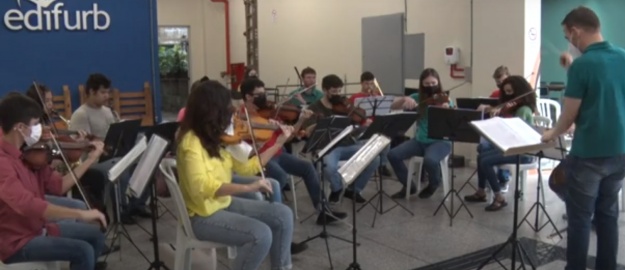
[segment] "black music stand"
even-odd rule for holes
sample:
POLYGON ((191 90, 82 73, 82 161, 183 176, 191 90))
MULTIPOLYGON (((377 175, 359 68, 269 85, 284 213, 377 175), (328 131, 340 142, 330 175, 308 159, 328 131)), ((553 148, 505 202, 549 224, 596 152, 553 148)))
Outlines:
POLYGON ((106 145, 106 149, 107 154, 100 157, 99 162, 103 162, 116 157, 121 157, 123 156, 134 147, 141 124, 141 119, 136 120, 129 120, 111 124, 104 139, 104 144, 106 145))
MULTIPOLYGON (((480 139, 480 135, 468 124, 473 121, 482 119, 482 111, 443 108, 437 107, 428 107, 428 137, 434 139, 443 139, 451 142, 451 156, 454 155, 454 142, 479 143, 480 139)), ((450 226, 453 226, 453 220, 464 206, 471 218, 474 217, 460 196, 458 192, 454 187, 454 169, 452 165, 450 169, 450 189, 441 202, 434 213, 435 216, 443 206, 450 217, 450 226), (454 210, 454 197, 457 197, 461 205, 457 210, 454 210), (450 208, 444 203, 451 196, 450 208)))
POLYGON ((544 195, 543 198, 543 202, 541 202, 541 189, 544 189, 541 167, 541 159, 543 158, 555 160, 563 160, 565 156, 564 154, 566 150, 563 145, 562 141, 562 137, 558 137, 558 144, 555 148, 540 150, 536 153, 527 153, 538 158, 538 175, 537 192, 536 201, 518 225, 520 227, 525 221, 535 233, 540 232, 546 225, 551 224, 555 231, 554 235, 558 235, 562 239, 563 237, 548 213, 544 204, 544 195), (542 211, 548 220, 539 226, 539 214, 542 211), (534 209, 536 210, 534 224, 531 224, 528 218, 534 209))
MULTIPOLYGON (((320 176, 321 190, 321 201, 320 211, 325 211, 329 208, 327 198, 324 193, 325 185, 323 170, 325 166, 323 162, 323 158, 326 154, 331 152, 336 146, 340 145, 342 141, 348 140, 349 138, 339 140, 337 137, 343 131, 350 127, 351 123, 351 119, 344 117, 336 116, 332 116, 320 120, 317 124, 309 139, 304 147, 303 152, 307 153, 311 152, 315 153, 313 162, 321 172, 320 176), (333 146, 329 144, 334 143, 333 146)), ((322 231, 316 235, 308 238, 300 243, 306 243, 318 238, 324 239, 329 262, 330 264, 330 268, 333 269, 333 266, 328 242, 328 238, 334 238, 349 243, 354 243, 346 239, 330 234, 327 230, 326 218, 327 213, 323 215, 323 220, 322 231)))
MULTIPOLYGON (((393 137, 399 133, 405 133, 412 125, 416 120, 417 113, 403 113, 399 114, 393 114, 378 116, 374 117, 376 118, 359 139, 369 139, 375 134, 381 134, 389 138, 393 137)), ((381 173, 381 166, 378 173, 379 187, 377 193, 358 209, 359 213, 365 206, 370 205, 376 210, 373 219, 371 227, 374 227, 377 215, 383 215, 398 206, 402 208, 412 216, 414 216, 413 212, 395 200, 383 190, 383 179, 381 173), (395 205, 384 211, 383 205, 383 197, 386 197, 392 201, 395 205), (377 205, 374 205, 373 202, 377 197, 378 199, 377 205)))
POLYGON ((488 105, 492 107, 496 107, 499 103, 499 99, 495 98, 456 98, 456 104, 458 108, 465 109, 470 109, 477 110, 480 105, 488 105))

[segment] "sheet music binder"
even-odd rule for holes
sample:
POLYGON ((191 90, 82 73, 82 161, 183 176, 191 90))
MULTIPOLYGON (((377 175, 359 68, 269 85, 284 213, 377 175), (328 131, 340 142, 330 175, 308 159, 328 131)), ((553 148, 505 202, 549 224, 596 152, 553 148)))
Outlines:
POLYGON ((138 157, 144 152, 147 147, 147 142, 145 137, 141 137, 135 146, 121 159, 116 163, 114 165, 108 172, 108 176, 109 180, 113 182, 117 180, 122 173, 131 165, 135 162, 138 157))
POLYGON ((393 101, 394 103, 395 97, 393 96, 370 96, 368 97, 355 98, 354 104, 362 109, 366 111, 366 116, 369 117, 374 116, 374 110, 375 112, 375 116, 391 114, 391 108, 393 101))
POLYGON ((521 119, 517 117, 513 118, 507 118, 496 117, 485 120, 473 121, 470 123, 480 134, 502 151, 505 156, 524 154, 534 152, 556 146, 556 141, 545 143, 541 141, 541 134, 538 133, 535 128, 531 126, 521 119))

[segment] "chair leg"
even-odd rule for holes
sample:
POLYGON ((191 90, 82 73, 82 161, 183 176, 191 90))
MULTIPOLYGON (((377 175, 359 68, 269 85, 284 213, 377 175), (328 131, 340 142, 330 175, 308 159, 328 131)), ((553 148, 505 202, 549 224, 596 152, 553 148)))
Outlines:
POLYGON ((175 253, 174 266, 174 270, 183 270, 190 269, 191 262, 189 261, 191 260, 190 255, 190 249, 187 248, 182 245, 177 245, 176 248, 175 253))
POLYGON ((620 194, 621 192, 621 211, 624 212, 625 212, 625 193, 624 188, 622 188, 620 194))
POLYGON ((296 190, 294 178, 292 175, 290 178, 290 182, 292 194, 294 207, 294 216, 295 220, 299 220, 298 211, 297 198, 296 194, 296 190))
POLYGON ((237 256, 237 252, 236 247, 229 247, 227 248, 228 252, 228 258, 232 260, 236 258, 237 256))
POLYGON ((211 270, 217 270, 217 261, 216 250, 217 249, 213 248, 211 250, 211 270))

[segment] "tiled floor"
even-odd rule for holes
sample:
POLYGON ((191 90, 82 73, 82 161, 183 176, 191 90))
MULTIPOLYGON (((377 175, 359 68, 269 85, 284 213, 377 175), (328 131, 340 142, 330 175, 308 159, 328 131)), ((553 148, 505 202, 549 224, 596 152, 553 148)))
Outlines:
MULTIPOLYGON (((472 219, 465 210, 461 210, 450 227, 448 215, 443 211, 433 216, 434 211, 443 197, 443 192, 440 188, 433 197, 427 200, 413 198, 407 202, 407 207, 415 213, 413 217, 398 207, 378 218, 375 227, 371 227, 374 212, 373 208, 367 207, 357 214, 358 242, 362 245, 357 249, 358 261, 363 269, 393 269, 404 270, 417 268, 452 258, 504 242, 511 232, 513 213, 512 203, 501 212, 489 213, 484 211, 485 204, 475 204, 467 205, 474 216, 472 219)), ((323 239, 317 239, 309 243, 309 249, 303 253, 293 256, 294 269, 330 269, 329 263, 323 239)), ((125 239, 122 243, 122 252, 113 254, 108 260, 110 269, 123 270, 148 269, 149 265, 125 239)), ((175 242, 175 221, 171 215, 167 214, 158 221, 158 228, 161 245, 161 255, 168 266, 173 270, 173 254, 170 249, 165 247, 175 242)), ((334 269, 346 269, 352 261, 352 245, 339 240, 328 239, 334 269)), ((547 226, 539 233, 532 232, 528 225, 523 225, 519 232, 519 236, 530 237, 555 245, 566 246, 566 240, 547 237, 555 231, 551 226, 547 226)), ((563 205, 552 192, 547 191, 547 209, 559 228, 565 227, 566 223, 562 221, 563 205)), ((293 239, 300 241, 316 234, 322 229, 314 223, 316 216, 301 224, 297 222, 293 239)), ((147 234, 135 225, 126 227, 143 252, 149 252, 148 257, 152 258, 152 245, 147 234)), ((297 188, 300 221, 313 212, 304 185, 300 183, 297 188)), ((536 200, 536 176, 529 176, 525 200, 520 207, 520 213, 525 213, 536 200)), ((328 226, 329 232, 342 237, 351 238, 351 233, 345 225, 328 226)), ((195 269, 206 269, 207 258, 202 251, 196 251, 194 255, 195 269)), ((458 169, 455 184, 458 188, 471 173, 471 169, 458 169)), ((225 255, 225 250, 218 251, 219 263, 218 269, 228 269, 229 262, 225 255)), ((564 261, 555 261, 538 269, 563 269, 564 261)), ((387 180, 384 186, 391 193, 399 189, 399 184, 394 180, 387 180)), ((365 197, 370 198, 376 191, 376 183, 371 181, 364 193, 365 197)), ((341 206, 343 210, 351 213, 351 201, 345 200, 341 206)), ((625 264, 625 249, 621 248, 619 255, 619 264, 625 264)), ((594 234, 591 239, 590 255, 594 255, 596 251, 594 234)), ((625 233, 621 229, 620 246, 625 245, 625 233)), ((468 187, 459 194, 463 196, 473 191, 468 187)), ((171 202, 164 199, 163 203, 173 210, 171 202)), ((140 222, 145 228, 149 228, 149 220, 140 222)), ((512 191, 508 195, 508 201, 512 202, 512 191)), ((499 269, 500 267, 492 265, 487 269, 499 269)), ((622 229, 625 219, 621 218, 620 223, 622 229)), ((290 192, 286 196, 292 200, 290 192)), ((458 201, 454 201, 457 210, 458 201)), ((267 262, 264 269, 269 269, 267 262)))

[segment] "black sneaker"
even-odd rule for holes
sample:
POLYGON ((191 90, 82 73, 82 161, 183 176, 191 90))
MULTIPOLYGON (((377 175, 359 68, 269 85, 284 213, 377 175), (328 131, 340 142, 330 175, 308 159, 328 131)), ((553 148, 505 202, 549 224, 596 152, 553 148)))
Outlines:
MULTIPOLYGON (((391 196, 392 199, 400 199, 405 198, 406 190, 406 188, 404 187, 399 191, 397 192, 392 195, 391 196)), ((416 188, 411 188, 410 195, 412 195, 416 194, 416 188)))
POLYGON ((429 185, 418 194, 419 198, 424 199, 430 198, 434 193, 437 189, 439 187, 434 187, 430 185, 429 185))
POLYGON ((105 262, 96 262, 94 270, 103 270, 107 269, 107 263, 105 262))
POLYGON ((292 242, 291 245, 291 255, 294 255, 302 252, 306 250, 308 247, 306 243, 298 243, 292 242))
POLYGON ((382 166, 380 170, 382 175, 383 176, 388 177, 392 177, 392 173, 391 172, 387 167, 383 166, 383 168, 382 166))
POLYGON ((358 203, 364 203, 367 201, 358 193, 354 194, 354 192, 355 191, 351 190, 347 189, 346 191, 345 189, 344 196, 345 198, 354 199, 354 195, 355 195, 355 201, 358 203))
POLYGON ((332 204, 338 204, 340 201, 340 195, 341 197, 342 190, 337 190, 339 191, 332 192, 330 193, 329 198, 329 202, 332 204))

